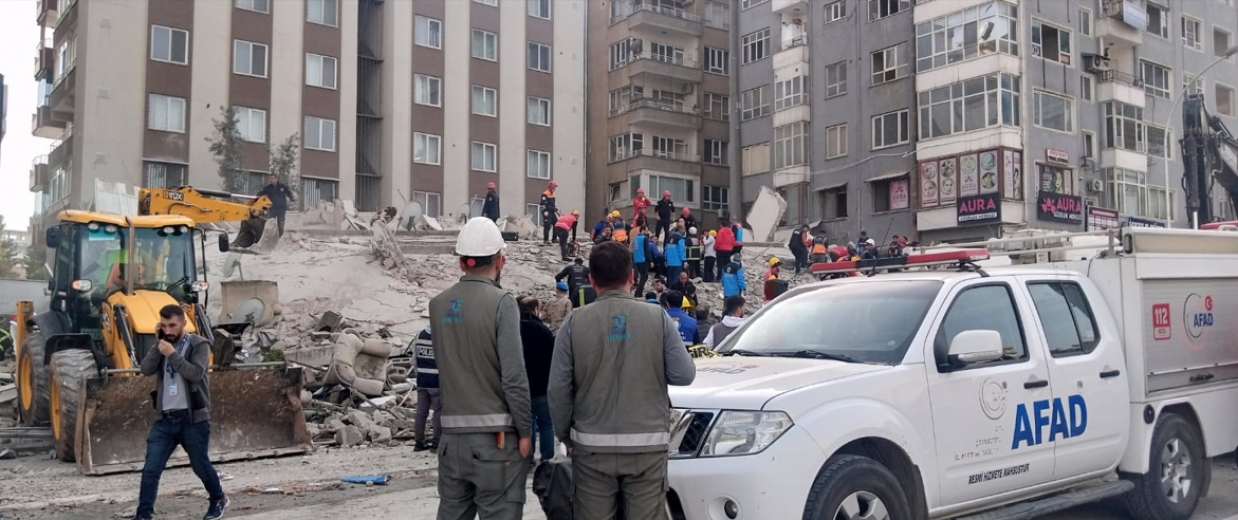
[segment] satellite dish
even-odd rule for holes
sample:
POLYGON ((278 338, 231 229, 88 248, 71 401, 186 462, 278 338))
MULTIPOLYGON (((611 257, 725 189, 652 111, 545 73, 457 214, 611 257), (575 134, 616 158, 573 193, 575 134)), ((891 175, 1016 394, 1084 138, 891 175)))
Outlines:
POLYGON ((406 231, 410 231, 414 226, 417 218, 423 215, 423 210, 421 204, 414 201, 406 205, 401 214, 402 216, 402 226, 406 231))
POLYGON ((266 315, 266 305, 260 298, 250 298, 245 300, 235 307, 230 314, 231 321, 234 323, 241 323, 243 322, 256 323, 263 320, 266 315))

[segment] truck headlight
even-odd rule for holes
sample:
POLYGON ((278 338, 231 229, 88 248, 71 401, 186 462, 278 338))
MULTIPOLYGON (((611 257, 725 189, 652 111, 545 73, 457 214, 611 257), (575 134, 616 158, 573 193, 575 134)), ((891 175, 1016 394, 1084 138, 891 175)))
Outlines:
POLYGON ((700 452, 701 457, 756 454, 764 450, 774 442, 794 424, 786 413, 777 411, 770 412, 758 411, 722 411, 713 425, 700 452))

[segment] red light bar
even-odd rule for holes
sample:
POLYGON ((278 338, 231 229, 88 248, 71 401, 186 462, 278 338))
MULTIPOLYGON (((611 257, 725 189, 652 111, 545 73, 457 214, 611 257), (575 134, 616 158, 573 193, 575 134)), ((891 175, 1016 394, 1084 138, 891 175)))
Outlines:
POLYGON ((980 261, 989 259, 990 255, 988 249, 963 249, 952 251, 918 254, 902 257, 883 258, 875 260, 845 261, 826 263, 817 263, 810 266, 810 271, 814 274, 829 274, 851 272, 872 269, 893 269, 928 266, 980 261))
POLYGON ((1230 221, 1226 222, 1217 222, 1204 224, 1200 225, 1199 229, 1204 230, 1217 230, 1224 226, 1238 226, 1238 221, 1230 221))

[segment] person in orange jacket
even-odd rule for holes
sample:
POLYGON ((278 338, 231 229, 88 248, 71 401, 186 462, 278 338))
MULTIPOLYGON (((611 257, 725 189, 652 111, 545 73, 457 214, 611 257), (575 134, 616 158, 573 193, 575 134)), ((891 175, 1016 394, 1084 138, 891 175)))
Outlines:
POLYGON ((574 243, 576 240, 577 223, 579 215, 579 210, 573 209, 570 213, 558 219, 555 225, 555 239, 559 242, 561 250, 561 259, 565 261, 569 261, 568 248, 568 232, 571 231, 571 239, 574 243))

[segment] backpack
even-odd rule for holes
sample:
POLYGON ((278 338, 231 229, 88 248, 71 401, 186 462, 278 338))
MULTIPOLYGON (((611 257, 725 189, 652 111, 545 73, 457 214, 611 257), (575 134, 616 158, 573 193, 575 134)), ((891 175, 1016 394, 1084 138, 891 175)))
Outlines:
POLYGON ((571 459, 557 458, 539 464, 535 469, 532 486, 532 491, 538 498, 547 520, 573 520, 573 487, 571 459))

